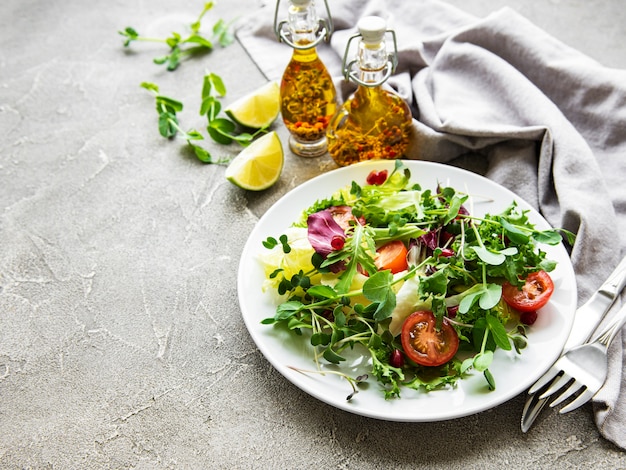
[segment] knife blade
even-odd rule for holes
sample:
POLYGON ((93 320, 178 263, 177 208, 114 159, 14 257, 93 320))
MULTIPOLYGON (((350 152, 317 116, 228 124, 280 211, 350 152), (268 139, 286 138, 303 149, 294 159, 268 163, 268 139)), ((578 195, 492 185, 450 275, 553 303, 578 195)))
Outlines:
MULTIPOLYGON (((563 349, 564 352, 588 341, 599 324, 623 289, 626 284, 626 257, 624 257, 608 278, 600 287, 576 312, 572 329, 563 349)), ((530 428, 548 401, 548 398, 538 398, 551 383, 550 383, 533 393, 529 393, 522 413, 521 424, 522 433, 526 433, 530 428)))

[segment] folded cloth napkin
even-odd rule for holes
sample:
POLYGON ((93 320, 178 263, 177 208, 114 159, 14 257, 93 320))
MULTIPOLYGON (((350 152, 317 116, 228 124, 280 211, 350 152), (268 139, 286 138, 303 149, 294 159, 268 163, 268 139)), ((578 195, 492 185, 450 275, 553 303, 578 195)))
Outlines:
MULTIPOLYGON (((417 139, 406 157, 448 163, 481 173, 513 191, 532 205, 555 227, 565 228, 577 234, 577 240, 571 250, 571 258, 576 274, 579 303, 583 303, 605 279, 626 252, 626 99, 626 71, 606 68, 555 39, 512 10, 504 8, 480 20, 442 2, 431 0, 334 0, 330 2, 335 28, 330 44, 318 46, 318 52, 336 81, 344 99, 351 88, 341 77, 341 57, 359 19, 367 15, 382 16, 397 35, 399 68, 389 82, 412 106, 417 139)), ((621 382, 625 366, 623 336, 616 340, 610 350, 609 379, 594 399, 595 420, 602 435, 622 448, 626 448, 626 382, 621 382)), ((279 80, 291 54, 291 48, 276 41, 273 30, 274 4, 268 4, 240 24, 236 35, 269 80, 279 80)))

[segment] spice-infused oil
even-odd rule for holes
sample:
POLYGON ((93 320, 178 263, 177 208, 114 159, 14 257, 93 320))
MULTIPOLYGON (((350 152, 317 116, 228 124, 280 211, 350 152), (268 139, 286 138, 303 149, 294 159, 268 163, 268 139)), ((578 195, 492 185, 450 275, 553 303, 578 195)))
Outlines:
POLYGON ((327 69, 317 54, 316 46, 324 35, 330 36, 330 27, 326 27, 318 19, 313 0, 291 0, 286 28, 281 24, 277 29, 278 36, 294 48, 292 57, 283 74, 280 89, 282 119, 290 133, 290 148, 297 155, 308 157, 317 157, 327 152, 326 133, 330 120, 337 110, 336 93, 332 79, 327 69), (320 24, 325 32, 318 35, 320 24))
POLYGON ((330 123, 327 135, 329 153, 338 165, 343 166, 366 160, 381 159, 394 159, 403 157, 409 145, 412 128, 412 115, 408 105, 399 95, 382 87, 395 68, 395 55, 389 56, 385 42, 386 22, 380 17, 364 17, 358 23, 359 34, 352 38, 361 37, 357 60, 345 65, 350 43, 349 41, 344 58, 344 72, 347 78, 351 79, 358 84, 357 90, 341 107, 330 123))

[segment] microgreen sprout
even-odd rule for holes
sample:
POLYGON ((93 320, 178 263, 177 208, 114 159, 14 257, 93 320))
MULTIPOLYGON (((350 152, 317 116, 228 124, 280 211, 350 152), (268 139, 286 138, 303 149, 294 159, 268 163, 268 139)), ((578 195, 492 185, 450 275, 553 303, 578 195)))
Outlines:
MULTIPOLYGON (((220 99, 226 95, 226 88, 222 79, 219 75, 207 71, 203 78, 203 82, 199 114, 206 117, 208 122, 207 131, 210 138, 221 145, 227 145, 236 142, 242 146, 247 146, 259 135, 267 132, 268 128, 261 128, 252 133, 243 130, 231 120, 220 115, 222 107, 220 99)), ((203 134, 196 130, 185 131, 181 128, 177 113, 183 112, 183 103, 160 93, 158 85, 150 82, 142 82, 141 87, 151 92, 155 97, 159 131, 162 136, 171 139, 178 135, 186 140, 189 146, 199 160, 205 163, 222 164, 227 164, 232 160, 228 157, 214 158, 209 151, 194 142, 205 139, 203 134)))
MULTIPOLYGON (((213 8, 215 3, 211 1, 204 4, 203 10, 194 22, 189 25, 189 31, 186 35, 176 32, 172 32, 171 35, 165 38, 159 38, 143 36, 133 27, 129 27, 117 32, 124 37, 123 47, 130 47, 131 43, 136 42, 154 42, 166 44, 169 48, 169 54, 154 58, 153 62, 159 65, 166 65, 168 71, 172 71, 176 70, 185 56, 213 51, 213 41, 201 34, 202 22, 206 13, 213 8)), ((234 38, 231 29, 231 24, 227 23, 220 19, 213 26, 211 30, 213 35, 212 39, 216 39, 221 46, 225 47, 233 42, 234 38)))
POLYGON ((346 401, 350 401, 359 391, 357 387, 362 383, 367 380, 368 376, 367 374, 360 375, 354 378, 344 373, 337 371, 333 371, 311 370, 302 369, 291 366, 286 366, 289 368, 300 373, 305 374, 318 374, 323 376, 327 374, 337 375, 345 379, 350 385, 353 391, 346 397, 346 401))
POLYGON ((226 93, 226 88, 221 78, 217 75, 213 73, 207 72, 203 78, 202 97, 201 104, 199 112, 201 116, 206 116, 208 121, 207 132, 214 141, 223 145, 228 145, 235 141, 243 146, 247 146, 258 136, 267 132, 267 127, 259 129, 252 133, 247 132, 239 128, 236 123, 226 117, 220 116, 221 106, 220 98, 224 97, 226 93))
POLYGON ((288 238, 285 234, 282 234, 277 241, 276 238, 270 236, 262 242, 263 246, 268 249, 272 249, 280 243, 281 244, 283 253, 287 254, 291 252, 291 246, 289 245, 288 238))
POLYGON ((160 94, 159 88, 156 84, 148 82, 142 82, 140 86, 149 91, 155 96, 156 104, 156 108, 158 115, 158 125, 160 134, 164 137, 169 138, 173 138, 179 133, 187 140, 198 140, 204 138, 197 131, 193 130, 186 132, 182 130, 179 124, 177 113, 183 111, 183 106, 182 102, 160 94))

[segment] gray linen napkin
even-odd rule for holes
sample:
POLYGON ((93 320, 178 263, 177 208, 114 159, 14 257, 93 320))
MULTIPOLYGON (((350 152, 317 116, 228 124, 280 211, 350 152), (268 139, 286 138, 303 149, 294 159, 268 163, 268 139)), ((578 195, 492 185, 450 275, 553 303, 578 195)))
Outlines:
MULTIPOLYGON (((406 157, 448 163, 481 173, 513 191, 532 205, 555 227, 562 227, 577 233, 577 240, 570 253, 576 274, 579 302, 584 302, 614 268, 626 250, 626 71, 607 68, 561 43, 507 7, 481 20, 435 0, 334 0, 329 4, 336 28, 330 44, 318 46, 318 52, 336 80, 344 98, 354 88, 341 79, 341 58, 359 17, 373 14, 387 18, 389 28, 396 30, 399 53, 399 67, 389 82, 412 106, 418 139, 406 157)), ((610 351, 609 380, 593 400, 596 423, 602 435, 622 448, 626 448, 626 383, 622 382, 626 334, 615 341, 610 351)), ((269 80, 279 80, 291 54, 291 48, 277 41, 273 33, 274 3, 258 10, 238 27, 237 37, 269 80)))

